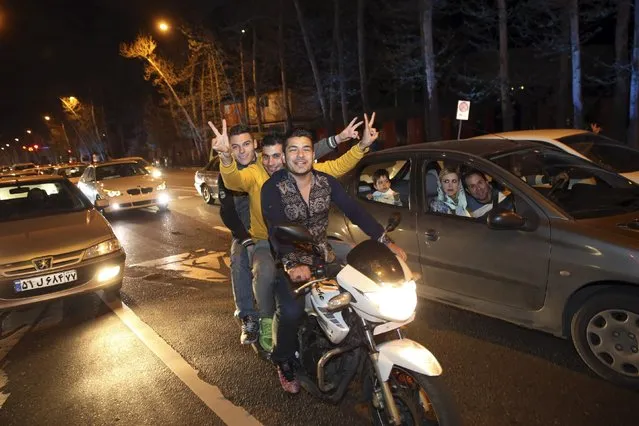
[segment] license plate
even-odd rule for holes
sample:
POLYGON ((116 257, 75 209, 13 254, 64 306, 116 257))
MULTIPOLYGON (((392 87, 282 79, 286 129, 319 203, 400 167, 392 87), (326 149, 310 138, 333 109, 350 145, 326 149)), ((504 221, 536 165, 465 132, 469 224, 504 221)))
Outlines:
POLYGON ((16 292, 20 292, 38 289, 72 282, 77 280, 77 270, 69 270, 47 275, 25 279, 17 280, 14 281, 14 289, 16 292))

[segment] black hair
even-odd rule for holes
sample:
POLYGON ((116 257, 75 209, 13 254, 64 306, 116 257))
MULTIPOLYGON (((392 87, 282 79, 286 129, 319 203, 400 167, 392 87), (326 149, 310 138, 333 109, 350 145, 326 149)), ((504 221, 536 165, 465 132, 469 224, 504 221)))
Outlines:
POLYGON ((283 134, 279 132, 271 132, 263 137, 261 144, 262 144, 262 147, 278 145, 285 145, 285 139, 283 134))
POLYGON ((311 142, 312 144, 313 140, 313 135, 309 130, 301 128, 297 128, 293 129, 287 133, 286 138, 284 145, 284 149, 286 149, 288 142, 289 139, 296 137, 304 137, 308 138, 311 142))
POLYGON ((228 132, 228 136, 230 137, 246 133, 251 134, 250 129, 249 127, 243 124, 237 124, 239 125, 232 126, 228 132))
POLYGON ((376 186, 378 180, 382 177, 386 177, 389 181, 390 179, 389 174, 387 170, 382 168, 380 168, 375 171, 372 176, 373 182, 376 186))
POLYGON ((469 168, 469 169, 464 170, 462 174, 462 179, 464 187, 467 189, 466 179, 471 176, 475 174, 479 175, 481 177, 485 180, 488 181, 486 175, 482 172, 478 170, 473 168, 469 168))

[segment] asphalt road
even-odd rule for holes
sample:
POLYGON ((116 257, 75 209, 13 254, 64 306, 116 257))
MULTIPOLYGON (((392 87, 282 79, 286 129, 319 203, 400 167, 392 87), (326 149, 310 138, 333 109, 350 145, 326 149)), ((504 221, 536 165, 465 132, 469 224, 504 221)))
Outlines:
MULTIPOLYGON (((192 189, 192 171, 169 172, 166 179, 174 195, 170 212, 139 211, 121 214, 110 219, 127 252, 127 267, 121 304, 107 304, 96 294, 0 314, 0 425, 108 424, 175 424, 356 425, 368 423, 356 386, 338 406, 327 405, 302 392, 295 396, 285 394, 280 388, 274 368, 239 343, 239 328, 232 316, 234 308, 229 281, 228 254, 230 235, 219 220, 218 205, 207 206, 192 189)), ((589 372, 567 341, 420 299, 417 318, 408 328, 409 336, 427 346, 444 366, 444 376, 466 425, 638 425, 635 403, 639 405, 639 394, 604 382, 589 372)))

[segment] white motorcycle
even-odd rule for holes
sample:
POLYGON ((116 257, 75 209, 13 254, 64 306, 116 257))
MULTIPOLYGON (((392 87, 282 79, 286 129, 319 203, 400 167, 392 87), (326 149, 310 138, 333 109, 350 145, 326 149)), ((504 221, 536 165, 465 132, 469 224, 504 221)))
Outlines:
MULTIPOLYGON (((303 284, 295 291, 299 295, 305 295, 305 316, 298 331, 300 368, 297 374, 302 385, 309 393, 335 404, 340 401, 354 378, 359 377, 374 425, 459 425, 458 414, 441 380, 442 368, 433 354, 423 346, 403 336, 401 328, 414 320, 417 300, 415 283, 407 264, 397 257, 383 244, 373 240, 366 240, 352 249, 347 256, 347 265, 339 267, 339 272, 331 274, 325 264, 312 267, 314 279, 303 284)), ((312 235, 303 227, 298 225, 278 226, 275 235, 277 239, 312 249, 326 261, 327 251, 313 245, 312 235)), ((385 232, 390 232, 399 225, 400 215, 395 213, 391 218, 385 232)))

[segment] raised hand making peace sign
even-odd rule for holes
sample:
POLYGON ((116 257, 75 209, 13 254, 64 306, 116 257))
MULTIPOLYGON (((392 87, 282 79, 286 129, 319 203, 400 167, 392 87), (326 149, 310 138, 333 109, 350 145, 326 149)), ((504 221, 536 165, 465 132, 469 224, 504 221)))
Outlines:
POLYGON ((226 120, 223 119, 222 124, 222 133, 220 133, 210 120, 208 124, 214 132, 215 136, 212 140, 212 148, 216 151, 221 154, 231 154, 231 149, 230 144, 227 132, 227 127, 226 120))
POLYGON ((369 148, 372 143, 378 138, 379 134, 377 130, 373 127, 374 125, 375 117, 376 113, 374 111, 369 121, 367 114, 364 114, 365 126, 362 133, 362 137, 359 143, 360 148, 363 149, 369 148))
POLYGON ((341 143, 347 141, 351 139, 359 139, 359 133, 356 129, 364 122, 356 122, 359 117, 355 117, 344 130, 337 135, 336 139, 337 143, 341 143))

